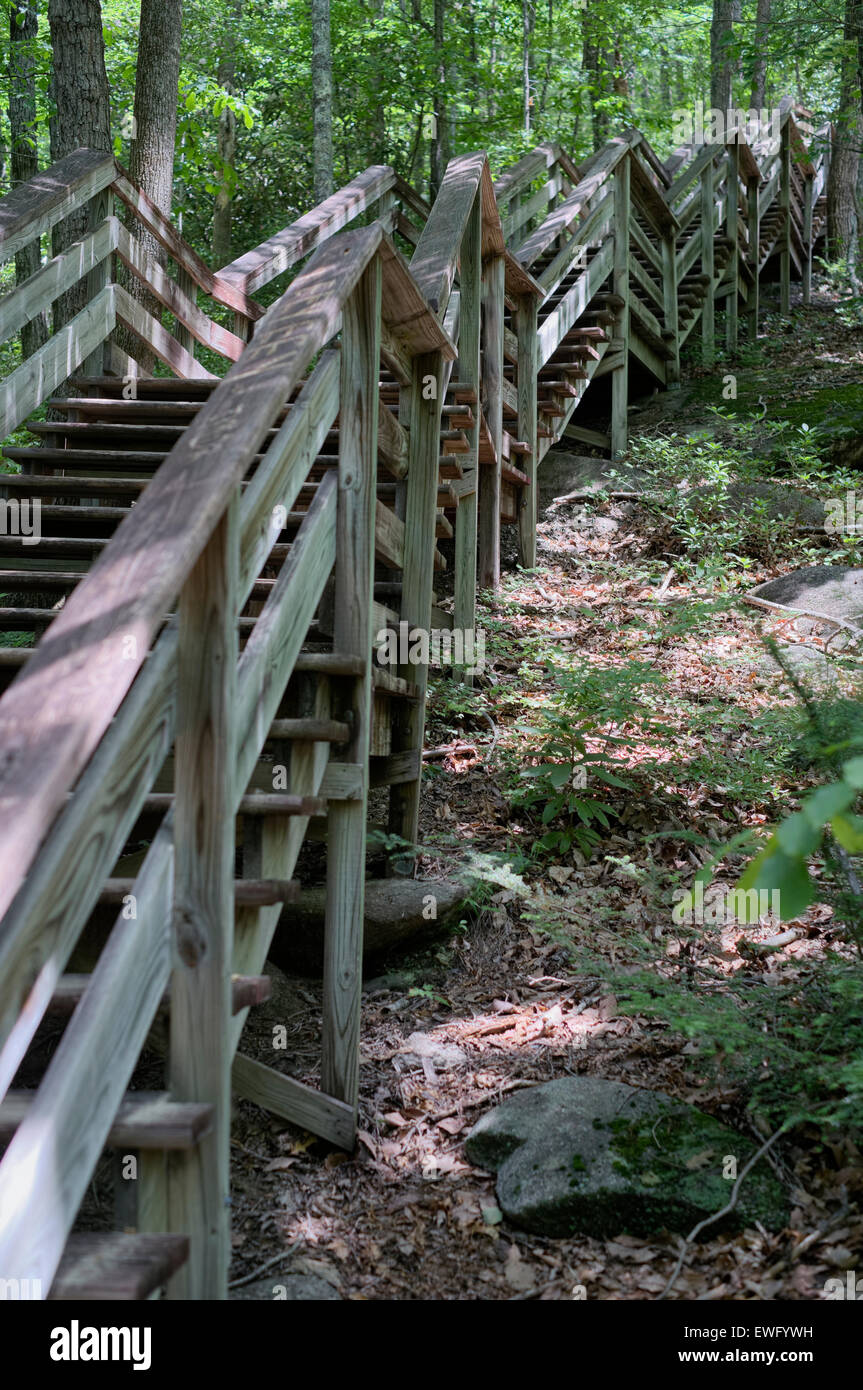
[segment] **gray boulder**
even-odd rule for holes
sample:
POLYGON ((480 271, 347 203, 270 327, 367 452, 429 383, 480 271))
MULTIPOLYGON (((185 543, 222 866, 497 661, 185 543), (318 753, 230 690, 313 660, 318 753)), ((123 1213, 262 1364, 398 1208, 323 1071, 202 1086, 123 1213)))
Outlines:
MULTIPOLYGON (((700 1220, 719 1211, 729 1200, 734 1182, 722 1175, 732 1157, 740 1171, 754 1151, 752 1143, 716 1120, 661 1093, 636 1089, 623 1083, 585 1076, 559 1079, 524 1090, 482 1118, 465 1141, 470 1162, 497 1172, 497 1196, 501 1210, 515 1224, 534 1233, 550 1236, 612 1236, 622 1232, 643 1238, 664 1229, 686 1234, 700 1220)), ((768 1228, 781 1229, 786 1221, 786 1205, 780 1186, 763 1160, 745 1177, 735 1212, 710 1228, 710 1233, 743 1228, 759 1220, 768 1228)))
POLYGON ((340 1293, 326 1280, 317 1276, 297 1273, 280 1275, 276 1269, 270 1277, 264 1278, 230 1291, 229 1296, 230 1300, 263 1301, 342 1301, 340 1293))
POLYGON ((646 474, 633 466, 600 458, 580 455, 560 450, 549 450, 539 467, 538 477, 540 509, 557 498, 575 491, 588 495, 606 491, 641 491, 646 474))
POLYGON ((791 609, 798 609, 863 628, 863 569, 846 566, 811 566, 784 575, 760 585, 750 591, 749 597, 756 598, 791 609))

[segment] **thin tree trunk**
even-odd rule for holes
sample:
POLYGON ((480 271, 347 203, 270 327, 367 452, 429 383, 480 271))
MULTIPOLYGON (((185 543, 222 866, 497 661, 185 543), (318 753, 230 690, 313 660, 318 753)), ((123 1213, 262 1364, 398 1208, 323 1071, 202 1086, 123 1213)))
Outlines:
POLYGON ((845 43, 842 56, 840 82, 840 105, 834 129, 834 146, 828 178, 827 199, 829 256, 834 260, 844 259, 847 263, 851 281, 856 285, 857 245, 858 224, 855 194, 860 158, 861 112, 861 94, 858 76, 858 61, 857 20, 855 0, 846 0, 844 30, 845 43))
POLYGON ((446 0, 434 0, 434 18, 433 35, 436 58, 436 78, 433 103, 434 125, 430 148, 430 194, 433 199, 440 188, 450 156, 450 133, 447 106, 447 88, 448 82, 446 50, 444 44, 446 20, 446 0))
MULTIPOLYGON (((182 27, 182 0, 141 0, 135 94, 129 171, 132 179, 167 216, 171 213, 182 27)), ((135 276, 130 276, 129 293, 160 321, 162 310, 157 300, 135 276)), ((160 265, 165 263, 166 255, 159 243, 138 224, 134 224, 134 233, 149 256, 160 265)), ((144 375, 152 373, 156 360, 152 350, 136 341, 134 353, 144 375)), ((121 343, 128 352, 132 349, 121 343)))
POLYGON ((529 135, 531 130, 531 110, 532 106, 531 83, 531 41, 535 17, 532 0, 522 0, 522 82, 524 129, 525 135, 529 135))
POLYGON ((314 199, 319 202, 331 195, 334 188, 333 159, 333 121, 332 117, 333 91, 331 45, 330 6, 329 0, 311 0, 312 36, 313 149, 314 199))
MULTIPOLYGON (((50 121, 50 152, 53 163, 82 146, 111 153, 109 86, 105 67, 100 0, 49 0, 48 15, 53 54, 51 92, 55 109, 50 121)), ((52 245, 55 256, 86 233, 88 214, 85 207, 57 224, 52 231, 52 245)), ((85 280, 54 303, 54 329, 66 324, 86 303, 87 289, 85 280)))
MULTIPOLYGON (((220 184, 214 200, 212 259, 214 267, 218 268, 230 261, 232 254, 232 230, 234 171, 237 137, 236 115, 227 103, 218 117, 217 148, 220 170, 220 184)), ((228 96, 234 93, 236 73, 236 54, 240 39, 243 0, 234 0, 225 16, 217 75, 217 83, 228 96)))
MULTIPOLYGON (((13 0, 10 15, 9 98, 10 144, 10 175, 13 188, 34 176, 38 170, 35 71, 35 41, 38 29, 36 5, 20 4, 13 0)), ((41 313, 22 327, 20 337, 23 358, 29 357, 47 341, 48 331, 45 315, 41 313)), ((15 256, 16 283, 20 285, 38 270, 41 260, 40 240, 36 239, 15 256)))
POLYGON ((750 108, 759 111, 765 106, 769 31, 771 7, 771 0, 757 0, 757 9, 754 34, 754 54, 750 102, 750 108))
POLYGON ((710 33, 711 81, 710 106, 725 113, 732 107, 732 92, 733 60, 730 50, 730 44, 733 34, 734 0, 713 0, 713 14, 710 33))

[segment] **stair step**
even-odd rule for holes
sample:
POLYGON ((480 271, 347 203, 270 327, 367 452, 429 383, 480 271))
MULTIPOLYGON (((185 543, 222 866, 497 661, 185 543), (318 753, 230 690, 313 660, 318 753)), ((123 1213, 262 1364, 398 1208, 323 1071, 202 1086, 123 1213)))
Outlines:
POLYGON ((105 1233, 70 1235, 48 1296, 48 1300, 123 1301, 142 1301, 162 1286, 188 1260, 189 1240, 186 1235, 105 1233))
MULTIPOLYGON (((212 1128, 214 1108, 211 1104, 174 1101, 168 1092, 128 1092, 122 1101, 107 1136, 105 1146, 109 1148, 185 1151, 193 1149, 212 1128)), ((0 1143, 8 1144, 29 1113, 37 1094, 35 1090, 9 1090, 0 1105, 0 1143)))

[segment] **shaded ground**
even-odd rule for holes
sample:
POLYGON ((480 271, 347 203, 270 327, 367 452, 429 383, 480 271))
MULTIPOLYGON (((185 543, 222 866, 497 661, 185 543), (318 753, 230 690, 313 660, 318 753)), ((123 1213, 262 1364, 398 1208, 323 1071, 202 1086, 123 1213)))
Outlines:
MULTIPOLYGON (((498 856, 478 863, 478 908, 451 937, 420 953, 377 964, 364 999, 361 1066, 361 1141, 354 1156, 339 1153, 246 1103, 239 1104, 234 1129, 234 1280, 249 1277, 283 1250, 291 1255, 265 1272, 275 1287, 288 1272, 315 1275, 352 1299, 656 1299, 665 1289, 680 1247, 676 1237, 553 1240, 524 1234, 500 1219, 492 1177, 466 1162, 462 1139, 477 1118, 514 1089, 568 1074, 594 1074, 672 1093, 763 1141, 767 1129, 749 1116, 734 1085, 713 1081, 700 1063, 698 1044, 674 1034, 662 1021, 624 1012, 593 960, 625 970, 637 959, 636 937, 666 942, 669 959, 686 950, 693 971, 705 960, 759 989, 780 983, 791 959, 818 961, 838 944, 830 905, 810 907, 797 941, 764 958, 745 945, 771 938, 776 923, 726 927, 702 942, 682 944, 670 926, 668 885, 690 882, 707 856, 699 836, 724 841, 741 828, 764 826, 785 809, 798 781, 776 755, 794 701, 764 654, 759 628, 798 638, 756 610, 718 606, 686 631, 667 619, 701 597, 693 580, 671 570, 651 515, 638 504, 606 502, 597 509, 602 526, 580 524, 574 505, 552 510, 540 526, 539 569, 511 577, 485 612, 492 657, 479 692, 467 698, 442 681, 433 695, 428 743, 469 742, 477 754, 453 755, 430 774, 423 807, 421 876, 441 877, 469 855, 498 856), (525 745, 524 721, 540 717, 552 687, 549 648, 603 664, 636 656, 666 677, 652 695, 649 721, 613 728, 638 793, 608 793, 616 814, 593 853, 574 847, 549 859, 529 855, 538 832, 527 813, 512 809, 512 786, 525 745), (498 866, 508 859, 522 864, 518 877, 509 882, 498 866)), ((789 1191, 793 1211, 786 1231, 707 1239, 688 1251, 672 1299, 823 1299, 825 1278, 863 1263, 860 1153, 847 1133, 820 1144, 804 1129, 772 1151, 773 1166, 789 1191)), ((838 327, 828 293, 798 316, 793 331, 764 343, 756 377, 738 366, 738 380, 768 411, 788 404, 795 381, 821 390, 859 378, 863 334, 838 327), (829 361, 816 362, 819 344, 830 346, 829 361)), ((314 1083, 319 1055, 319 985, 280 977, 275 998, 251 1017, 242 1048, 272 1062, 272 1025, 287 1026, 286 1071, 314 1083)), ((711 376, 697 372, 674 406, 674 427, 703 423, 706 397, 721 394, 722 365, 711 376)), ((667 431, 670 419, 658 397, 632 418, 634 430, 667 431)), ((750 586, 792 566, 786 557, 779 566, 755 561, 744 580, 750 586)), ((856 690, 854 663, 838 663, 832 675, 840 690, 856 690)))

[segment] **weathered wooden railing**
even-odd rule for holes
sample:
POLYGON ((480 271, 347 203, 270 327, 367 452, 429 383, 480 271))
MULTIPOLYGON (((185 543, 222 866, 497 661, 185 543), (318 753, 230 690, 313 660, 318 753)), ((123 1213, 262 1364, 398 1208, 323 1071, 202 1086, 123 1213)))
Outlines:
MULTIPOLYGON (((0 341, 60 298, 77 292, 76 313, 0 386, 0 406, 7 436, 77 370, 94 383, 137 376, 136 361, 113 340, 123 324, 179 378, 210 378, 219 358, 232 365, 157 469, 34 648, 13 652, 18 673, 0 705, 0 1109, 0 1130, 13 1136, 0 1165, 0 1276, 52 1282, 98 1155, 111 1139, 139 1149, 137 1230, 189 1236, 189 1259, 170 1289, 175 1296, 225 1296, 229 1088, 349 1148, 356 1128, 366 797, 370 783, 390 786, 390 830, 416 840, 427 665, 382 664, 372 652, 383 630, 432 630, 443 511, 455 515, 455 628, 474 629, 476 588, 498 582, 501 517, 518 521, 521 563, 535 563, 537 464, 562 434, 623 451, 631 364, 665 386, 678 381, 681 346, 700 319, 705 360, 713 359, 716 305, 724 300, 727 343, 736 344, 738 310, 756 330, 760 272, 778 258, 783 308, 794 267, 808 296, 816 216, 830 149, 809 158, 789 106, 776 135, 679 150, 664 166, 638 131, 629 131, 577 166, 556 146, 540 146, 493 182, 483 152, 454 158, 431 208, 388 168, 372 168, 304 217, 218 272, 211 272, 110 158, 82 150, 0 201, 0 257, 7 259, 74 211, 88 208, 87 234, 0 300, 0 341), (327 906, 321 1089, 313 1088, 236 1052, 248 1002, 236 982, 262 970, 311 816, 328 814, 327 906), (112 872, 141 813, 166 812, 134 882, 123 881, 123 907, 36 1094, 8 1094, 42 1020, 63 993, 66 966, 96 903, 119 899, 112 872), (145 1111, 125 1091, 165 992, 170 993, 169 1087, 145 1111), (591 380, 612 373, 609 435, 571 422, 591 380), (262 750, 291 737, 289 790, 261 789, 262 750), (170 328, 114 278, 115 256, 170 316, 170 328), (267 312, 250 296, 282 275, 292 282, 267 312), (457 439, 464 451, 445 488, 438 475, 457 439), (163 247, 164 266, 145 254, 136 226, 163 247), (234 878, 237 814, 245 878, 234 878), (301 651, 311 627, 330 649, 301 651), (196 343, 217 358, 198 362, 196 343)), ((28 459, 33 489, 79 485, 28 459)))
MULTIPOLYGON (((331 239, 291 285, 63 607, 0 704, 2 921, 0 933, 0 1095, 5 1094, 54 995, 67 961, 175 740, 173 798, 128 897, 135 911, 121 913, 65 1034, 0 1163, 0 1270, 50 1286, 77 1210, 163 996, 170 986, 170 1088, 163 1105, 206 1107, 206 1132, 171 1162, 142 1163, 138 1187, 139 1229, 189 1234, 189 1259, 173 1286, 178 1296, 224 1297, 228 1241, 228 1123, 232 1063, 245 1011, 232 1018, 231 974, 260 971, 285 892, 234 922, 235 816, 265 817, 259 839, 260 885, 287 884, 309 815, 330 813, 322 1087, 319 1093, 246 1058, 233 1063, 236 1088, 349 1147, 355 1131, 366 805, 371 707, 379 365, 382 337, 397 344, 412 410, 407 495, 414 530, 400 539, 407 572, 431 573, 438 444, 435 417, 421 396, 425 367, 453 357, 454 349, 378 224, 331 239), (290 795, 245 795, 293 671, 315 671, 341 683, 338 712, 350 735, 338 760, 321 743, 294 769, 290 795), (237 623, 332 424, 338 418, 338 466, 322 478, 240 656, 237 623), (300 649, 332 572, 334 576, 333 651, 300 659, 300 649), (323 355, 305 381, 307 366, 339 334, 339 351, 323 355)), ((91 333, 74 319, 42 383, 10 391, 15 421, 79 363, 91 360, 113 325, 111 285, 97 293, 100 315, 91 333)), ((69 203, 40 204, 17 240, 69 203)), ((72 253, 51 281, 51 293, 66 285, 72 253)), ((416 619, 428 623, 429 592, 416 597, 416 619)), ((257 307, 232 290, 238 313, 257 307)), ((168 345, 138 319, 153 347, 168 345)), ((107 188, 107 164, 94 177, 107 188)))

